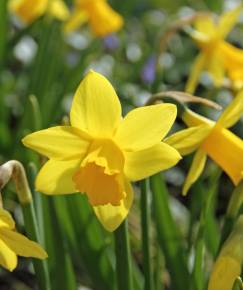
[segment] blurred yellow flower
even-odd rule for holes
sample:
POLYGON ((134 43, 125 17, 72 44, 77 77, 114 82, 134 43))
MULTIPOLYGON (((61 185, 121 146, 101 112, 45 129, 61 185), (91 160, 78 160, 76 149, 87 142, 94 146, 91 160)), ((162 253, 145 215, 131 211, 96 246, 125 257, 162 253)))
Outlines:
POLYGON ((10 0, 9 5, 9 7, 10 11, 19 17, 23 23, 28 24, 29 24, 34 21, 38 18, 46 13, 60 20, 65 21, 69 16, 69 11, 64 1, 62 0, 34 0, 36 1, 30 0, 10 0))
POLYGON ((243 216, 241 215, 238 220, 231 234, 228 238, 223 245, 222 249, 213 267, 213 270, 209 281, 208 290, 232 290, 235 279, 241 275, 241 270, 243 259, 243 250, 242 246, 243 240, 243 216))
POLYGON ((204 69, 211 75, 216 86, 220 86, 222 83, 226 74, 230 78, 235 86, 239 86, 243 81, 242 74, 243 76, 242 67, 243 51, 234 47, 225 41, 224 40, 235 24, 240 14, 242 8, 242 4, 234 9, 223 14, 216 23, 212 16, 205 16, 196 20, 195 23, 195 30, 192 30, 191 35, 196 42, 200 50, 200 52, 196 58, 186 85, 186 91, 193 94, 196 88, 201 73, 204 69), (239 72, 235 72, 236 69, 239 72))
POLYGON ((239 120, 243 112, 243 92, 240 92, 222 114, 217 122, 214 122, 195 113, 188 109, 186 109, 182 115, 182 119, 186 124, 190 128, 174 134, 164 141, 175 148, 183 155, 189 154, 196 150, 197 150, 183 188, 183 194, 185 195, 191 186, 198 178, 201 174, 205 165, 207 155, 219 165, 227 174, 235 185, 239 183, 243 176, 243 140, 227 129, 231 127, 239 120), (188 146, 189 143, 192 146, 188 146))
POLYGON ((85 23, 88 22, 90 25, 93 32, 98 36, 102 37, 117 31, 120 30, 123 25, 123 18, 116 12, 110 7, 106 0, 76 0, 75 7, 73 13, 70 17, 65 26, 65 31, 68 32, 75 30, 85 23))
POLYGON ((15 231, 15 225, 14 221, 9 213, 1 208, 0 211, 0 265, 7 269, 11 271, 15 269, 17 265, 17 255, 27 257, 32 257, 40 259, 48 258, 46 252, 42 249, 40 245, 28 239, 24 236, 20 234, 15 231))
POLYGON ((171 167, 177 163, 181 157, 175 149, 161 141, 170 129, 176 117, 176 106, 171 104, 163 104, 137 108, 128 113, 124 119, 121 115, 121 106, 115 91, 106 78, 91 70, 81 83, 75 94, 70 113, 71 126, 58 126, 36 132, 26 136, 23 140, 24 145, 46 156, 50 159, 42 168, 37 176, 36 185, 37 190, 47 194, 67 194, 75 192, 85 193, 99 220, 108 231, 114 231, 126 217, 133 201, 133 192, 130 182, 140 180, 160 171, 171 167))

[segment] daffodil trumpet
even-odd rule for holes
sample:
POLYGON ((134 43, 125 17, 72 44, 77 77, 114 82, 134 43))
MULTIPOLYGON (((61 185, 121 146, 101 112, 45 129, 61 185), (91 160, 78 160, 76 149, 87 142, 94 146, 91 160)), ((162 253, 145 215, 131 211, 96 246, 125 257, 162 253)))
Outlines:
MULTIPOLYGON (((47 259, 47 254, 40 245, 33 241, 16 232, 15 227, 15 223, 11 216, 7 211, 3 209, 1 201, 0 208, 0 242, 1 246, 0 255, 0 265, 12 272, 17 267, 17 256, 31 257, 41 259, 47 259)), ((26 227, 26 231, 31 238, 32 239, 38 242, 40 241, 37 225, 34 207, 33 206, 32 195, 29 186, 24 167, 21 163, 15 160, 11 160, 0 166, 0 193, 8 182, 12 179, 15 183, 17 195, 22 208, 26 227)), ((45 262, 34 259, 33 263, 38 283, 41 289, 45 289, 50 290, 49 274, 47 270, 45 262)))
POLYGON ((121 106, 115 91, 106 78, 91 70, 85 77, 78 88, 74 97, 70 114, 71 126, 59 126, 35 132, 23 138, 24 145, 48 157, 49 161, 41 168, 36 180, 36 187, 38 191, 51 195, 62 194, 70 194, 76 192, 85 193, 96 215, 104 227, 109 231, 114 231, 126 217, 132 204, 133 198, 133 190, 130 181, 137 181, 145 178, 155 173, 173 166, 181 159, 180 155, 173 147, 161 142, 170 129, 176 117, 176 106, 172 104, 161 104, 138 108, 130 112, 123 118, 121 114, 121 106))
POLYGON ((205 166, 207 155, 222 168, 232 181, 234 185, 238 185, 242 179, 243 175, 243 143, 242 139, 227 129, 231 127, 240 119, 243 113, 243 92, 239 92, 235 98, 224 111, 217 122, 212 121, 192 111, 184 106, 180 112, 180 117, 189 128, 176 133, 165 139, 165 142, 178 150, 182 156, 189 154, 196 151, 191 167, 188 174, 182 191, 185 196, 191 186, 198 178, 201 174, 205 166))
POLYGON ((189 29, 189 34, 196 43, 200 51, 195 60, 192 67, 189 78, 187 82, 185 90, 189 93, 194 93, 198 83, 202 71, 207 71, 212 78, 215 86, 221 86, 224 82, 225 77, 228 77, 231 81, 234 88, 240 89, 243 84, 242 64, 243 54, 243 50, 236 48, 224 40, 232 29, 237 21, 242 10, 242 5, 240 5, 233 10, 225 12, 216 22, 213 16, 203 16, 195 20, 194 25, 194 29, 189 29))

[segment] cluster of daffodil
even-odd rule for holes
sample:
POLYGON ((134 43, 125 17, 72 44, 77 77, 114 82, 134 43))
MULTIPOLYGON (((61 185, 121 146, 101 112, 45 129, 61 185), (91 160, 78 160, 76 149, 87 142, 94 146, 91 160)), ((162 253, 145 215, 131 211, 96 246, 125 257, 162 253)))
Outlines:
POLYGON ((207 71, 213 79, 215 85, 219 87, 223 85, 225 76, 229 78, 232 84, 235 89, 241 89, 243 84, 243 72, 242 68, 243 60, 243 51, 227 42, 225 39, 237 21, 242 10, 242 4, 234 9, 225 13, 218 19, 213 16, 205 15, 195 21, 194 29, 190 30, 190 35, 199 47, 200 51, 194 62, 185 90, 190 93, 194 93, 198 83, 202 71, 207 71))
POLYGON ((48 15, 64 22, 64 31, 69 32, 76 30, 81 26, 87 22, 89 23, 93 31, 96 35, 101 37, 117 31, 123 26, 123 18, 109 6, 106 0, 76 0, 73 8, 70 10, 63 0, 40 0, 36 1, 28 0, 9 0, 9 10, 20 19, 24 24, 28 25, 44 15, 48 15))

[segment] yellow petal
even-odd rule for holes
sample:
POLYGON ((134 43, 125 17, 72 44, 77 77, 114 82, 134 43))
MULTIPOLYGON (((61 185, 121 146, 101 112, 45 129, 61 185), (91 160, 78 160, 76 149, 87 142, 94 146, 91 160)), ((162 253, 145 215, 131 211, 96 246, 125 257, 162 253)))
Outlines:
POLYGON ((235 280, 241 273, 241 265, 238 261, 233 258, 229 256, 223 256, 218 258, 213 268, 213 271, 210 278, 209 283, 208 290, 232 290, 233 285, 235 280))
POLYGON ((232 127, 241 117, 243 113, 243 91, 237 94, 237 95, 228 106, 221 115, 217 123, 219 125, 226 128, 232 127))
POLYGON ((17 264, 17 257, 15 253, 0 239, 0 265, 7 269, 7 270, 12 271, 16 268, 17 264))
POLYGON ((223 58, 219 52, 218 49, 215 49, 214 51, 207 60, 206 69, 211 76, 212 76, 215 86, 219 87, 220 86, 222 85, 224 79, 225 73, 224 59, 223 58))
POLYGON ((182 119, 185 124, 189 127, 193 127, 203 125, 208 125, 212 127, 215 125, 215 122, 190 110, 191 109, 185 109, 181 116, 182 119))
POLYGON ((96 1, 90 1, 86 4, 86 8, 89 15, 89 21, 92 29, 94 33, 98 36, 102 37, 120 30, 123 25, 123 19, 118 13, 113 10, 107 2, 108 1, 100 1, 94 0, 96 1))
POLYGON ((210 157, 212 159, 224 170, 231 179, 236 186, 242 178, 241 173, 243 170, 243 140, 228 130, 217 125, 211 132, 206 139, 202 145, 202 147, 207 153, 210 157))
POLYGON ((122 121, 116 133, 115 138, 122 149, 129 151, 129 150, 134 151, 146 149, 159 143, 170 130, 175 120, 177 111, 175 105, 169 104, 160 104, 151 106, 141 107, 130 111, 122 121))
POLYGON ((196 19, 195 23, 194 21, 194 26, 196 30, 205 35, 210 36, 214 33, 216 28, 215 23, 213 17, 214 16, 203 16, 201 17, 196 19))
POLYGON ((73 160, 71 161, 59 161, 49 160, 41 169, 37 177, 36 182, 36 187, 37 191, 43 192, 43 193, 52 195, 59 194, 68 194, 76 192, 75 183, 73 182, 73 178, 74 174, 78 171, 80 165, 80 161, 73 160))
POLYGON ((240 215, 230 235, 224 243, 215 264, 214 265, 211 277, 210 278, 208 290, 231 290, 235 280, 241 274, 241 270, 243 258, 242 242, 243 216, 240 215))
POLYGON ((47 253, 43 250, 39 244, 30 240, 24 236, 16 232, 7 229, 1 228, 0 231, 0 238, 15 254, 26 257, 31 257, 40 259, 44 259, 47 258, 47 253))
POLYGON ((107 79, 100 74, 93 71, 90 71, 84 78, 76 92, 72 105, 70 116, 72 126, 79 128, 82 130, 87 132, 93 136, 104 138, 112 136, 118 125, 120 121, 121 117, 121 106, 118 98, 114 89, 107 79))
POLYGON ((33 1, 27 0, 11 0, 9 4, 9 8, 11 12, 15 13, 24 23, 28 24, 35 20, 45 13, 46 10, 48 5, 48 0, 37 0, 33 1))
POLYGON ((82 10, 75 10, 68 20, 67 21, 64 26, 64 32, 67 33, 71 32, 77 29, 82 26, 82 25, 88 21, 88 15, 86 11, 82 10))
POLYGON ((63 21, 67 20, 70 14, 68 9, 63 0, 50 0, 48 6, 48 10, 49 14, 62 21, 63 21))
POLYGON ((88 135, 75 128, 67 126, 59 126, 35 132, 26 136, 22 141, 25 146, 34 150, 41 154, 53 159, 58 160, 63 160, 82 159, 86 153, 88 149, 90 143, 90 139, 88 135))
POLYGON ((199 79, 201 73, 205 67, 207 59, 207 54, 203 52, 201 52, 196 58, 193 64, 190 74, 189 78, 186 84, 185 91, 191 94, 192 94, 195 92, 199 79))
POLYGON ((127 216, 133 201, 133 190, 131 184, 127 181, 126 180, 125 189, 126 197, 121 201, 121 205, 117 206, 113 206, 110 204, 102 206, 93 207, 96 215, 99 220, 104 227, 107 231, 112 232, 117 229, 127 216))
POLYGON ((15 223, 11 216, 9 212, 1 208, 0 209, 0 228, 4 227, 5 228, 13 229, 15 227, 15 223))
POLYGON ((124 170, 127 178, 132 181, 137 181, 145 178, 163 170, 165 170, 175 165, 181 158, 178 152, 172 147, 164 143, 161 143, 154 146, 144 150, 132 152, 125 152, 125 166, 124 170))
POLYGON ((219 44, 219 48, 218 48, 221 54, 223 55, 224 59, 225 66, 230 70, 231 68, 234 69, 241 65, 242 68, 243 62, 243 49, 242 49, 235 47, 229 43, 224 41, 221 41, 219 44))
POLYGON ((173 147, 183 156, 191 153, 197 149, 205 139, 211 131, 212 127, 208 125, 202 125, 194 127, 193 127, 179 131, 165 139, 164 142, 169 145, 173 147))
POLYGON ((186 195, 192 184, 198 179, 202 172, 204 168, 206 160, 206 155, 205 151, 199 148, 195 155, 193 159, 193 161, 188 174, 185 181, 183 188, 183 192, 182 190, 183 195, 186 195))
POLYGON ((217 29, 217 33, 218 37, 223 38, 225 38, 235 25, 240 15, 242 9, 242 5, 240 5, 235 8, 235 9, 228 11, 221 16, 219 20, 218 28, 217 29))

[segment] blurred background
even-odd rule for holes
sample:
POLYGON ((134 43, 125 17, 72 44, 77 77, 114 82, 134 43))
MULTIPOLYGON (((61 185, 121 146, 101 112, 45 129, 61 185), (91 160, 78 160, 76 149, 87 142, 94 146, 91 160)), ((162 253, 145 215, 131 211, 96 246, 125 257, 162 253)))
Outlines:
MULTIPOLYGON (((21 145, 21 138, 30 132, 58 124, 69 124, 68 116, 73 95, 83 76, 89 69, 93 69, 105 75, 115 87, 123 106, 123 114, 135 107, 144 105, 153 93, 169 90, 183 91, 194 59, 198 52, 197 47, 187 33, 184 21, 199 12, 207 12, 219 14, 236 6, 241 1, 223 0, 114 0, 108 2, 124 19, 124 27, 118 32, 101 38, 94 35, 87 24, 73 33, 63 34, 62 22, 45 16, 41 17, 29 25, 23 25, 19 19, 0 5, 0 163, 13 159, 21 160, 25 166, 33 189, 35 175, 44 160, 21 145)), ((94 216, 85 198, 81 195, 63 196, 49 198, 38 193, 34 193, 35 204, 43 242, 49 254, 49 262, 53 290, 82 289, 105 290, 114 289, 114 259, 112 234, 105 233, 94 216)), ((210 182, 210 176, 216 167, 210 160, 199 184, 194 186, 192 191, 197 191, 185 198, 181 196, 181 189, 191 161, 190 155, 176 167, 163 174, 170 190, 168 201, 170 211, 179 230, 180 241, 189 257, 188 261, 189 269, 193 262, 194 252, 193 243, 204 198, 204 192, 210 182)), ((233 186, 227 177, 223 175, 218 190, 219 194, 215 199, 211 211, 207 242, 207 262, 210 269, 219 241, 219 231, 220 217, 225 211, 233 186)), ((18 267, 12 274, 0 268, 0 290, 36 289, 35 278, 30 260, 20 258, 18 267)), ((143 289, 140 235, 139 190, 137 189, 136 201, 129 216, 136 289, 143 289)), ((156 239, 156 233, 152 224, 151 229, 151 245, 153 252, 154 274, 158 289, 172 289, 171 274, 165 266, 165 259, 156 239)), ((232 93, 227 87, 215 88, 208 74, 203 72, 195 95, 213 100, 224 107, 231 101, 232 93)), ((19 231, 25 232, 22 214, 16 197, 14 185, 10 184, 3 192, 4 205, 15 217, 19 231)), ((229 42, 243 49, 243 16, 228 37, 229 42)), ((198 105, 191 108, 215 120, 220 113, 213 109, 198 105)), ((243 138, 242 121, 232 129, 243 138)), ((179 119, 172 130, 175 131, 183 127, 179 119)), ((66 0, 67 5, 72 6, 72 0, 66 0)), ((205 270, 205 278, 209 275, 210 270, 205 270)))

